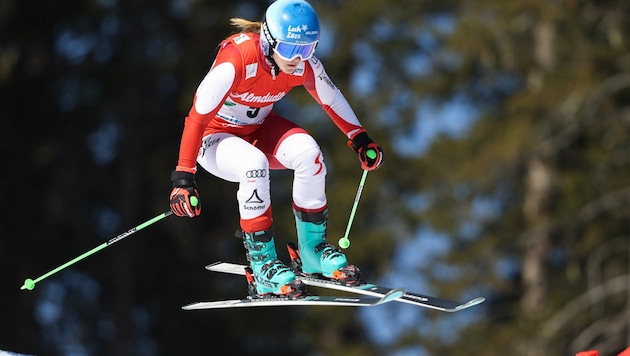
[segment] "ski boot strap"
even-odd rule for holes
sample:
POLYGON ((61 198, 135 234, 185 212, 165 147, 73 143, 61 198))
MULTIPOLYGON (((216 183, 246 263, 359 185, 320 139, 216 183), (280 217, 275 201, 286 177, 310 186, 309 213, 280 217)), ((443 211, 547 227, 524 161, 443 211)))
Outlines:
POLYGON ((328 220, 328 210, 327 208, 319 212, 308 212, 300 210, 294 207, 293 210, 295 216, 299 219, 304 222, 309 222, 317 224, 320 224, 328 220))

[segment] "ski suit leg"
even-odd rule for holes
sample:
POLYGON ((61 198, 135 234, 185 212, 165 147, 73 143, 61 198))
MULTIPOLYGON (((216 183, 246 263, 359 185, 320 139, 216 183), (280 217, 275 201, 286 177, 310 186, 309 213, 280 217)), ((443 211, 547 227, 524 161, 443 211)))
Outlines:
POLYGON ((244 139, 228 133, 215 133, 204 138, 198 159, 199 164, 210 173, 225 180, 239 183, 237 198, 239 205, 240 223, 243 234, 243 242, 247 252, 247 258, 253 271, 258 295, 270 293, 281 294, 291 291, 285 286, 295 280, 295 274, 277 258, 272 225, 269 173, 269 163, 265 154, 259 149, 244 139))
POLYGON ((254 139, 254 144, 267 154, 271 169, 289 169, 294 171, 292 194, 294 204, 303 209, 310 210, 323 210, 327 203, 325 190, 326 166, 319 145, 306 131, 294 123, 278 115, 271 113, 254 139))
POLYGON ((327 202, 325 188, 326 167, 320 147, 308 133, 293 123, 276 115, 272 120, 267 121, 264 126, 265 130, 274 135, 261 135, 260 141, 256 144, 273 157, 270 161, 276 163, 280 166, 294 171, 293 189, 292 194, 300 254, 302 258, 302 270, 307 273, 321 273, 327 277, 333 277, 338 270, 348 265, 345 255, 326 242, 328 216, 327 215, 327 202))
POLYGON ((218 177, 231 182, 237 182, 239 186, 237 197, 242 230, 250 232, 268 230, 272 225, 271 203, 269 174, 269 163, 264 153, 252 144, 241 138, 228 133, 215 133, 204 137, 197 162, 208 172, 218 177))

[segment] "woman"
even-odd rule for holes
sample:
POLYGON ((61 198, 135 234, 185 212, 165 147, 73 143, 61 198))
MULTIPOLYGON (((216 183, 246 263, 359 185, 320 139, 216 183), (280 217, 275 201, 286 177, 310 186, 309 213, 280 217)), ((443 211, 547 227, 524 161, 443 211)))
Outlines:
POLYGON ((380 166, 383 159, 382 149, 370 139, 346 100, 328 77, 321 62, 313 55, 320 36, 319 22, 315 10, 304 0, 278 0, 269 6, 261 23, 232 18, 231 23, 239 31, 222 42, 212 67, 197 89, 191 110, 185 120, 177 166, 171 175, 173 189, 170 198, 171 210, 178 216, 196 217, 202 212, 195 180, 196 164, 215 176, 239 184, 237 195, 244 244, 259 294, 289 294, 295 291, 292 283, 296 275, 277 258, 274 240, 269 175, 269 169, 290 169, 294 171, 292 197, 303 273, 317 273, 329 278, 346 278, 354 266, 349 266, 345 255, 325 241, 327 222, 327 201, 325 191, 326 168, 319 145, 303 128, 272 112, 273 104, 283 98, 293 87, 303 86, 322 107, 336 125, 349 138, 349 145, 357 152, 363 169, 372 170, 380 166))

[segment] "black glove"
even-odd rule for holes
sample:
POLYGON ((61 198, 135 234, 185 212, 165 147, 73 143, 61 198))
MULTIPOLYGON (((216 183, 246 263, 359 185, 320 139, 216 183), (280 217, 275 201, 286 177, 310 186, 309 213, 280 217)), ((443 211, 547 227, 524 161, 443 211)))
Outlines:
POLYGON ((366 132, 361 132, 355 136, 352 140, 348 141, 348 145, 358 154, 362 169, 370 171, 379 168, 383 161, 383 152, 380 146, 372 141, 369 137, 366 132))
POLYGON ((187 216, 191 218, 200 215, 201 211, 201 206, 195 180, 194 174, 188 172, 178 171, 173 171, 171 174, 171 180, 173 183, 173 189, 170 196, 170 207, 174 214, 181 217, 185 217, 187 216))

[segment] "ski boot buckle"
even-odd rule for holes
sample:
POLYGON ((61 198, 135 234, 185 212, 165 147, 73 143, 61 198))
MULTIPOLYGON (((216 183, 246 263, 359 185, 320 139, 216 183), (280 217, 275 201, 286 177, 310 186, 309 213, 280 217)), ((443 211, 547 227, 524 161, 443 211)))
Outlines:
POLYGON ((245 267, 245 274, 248 286, 247 285, 248 290, 249 298, 256 299, 254 298, 283 297, 294 299, 304 297, 308 295, 305 284, 301 281, 297 279, 290 282, 280 288, 280 293, 278 294, 270 293, 262 295, 257 292, 256 283, 251 267, 245 267))

